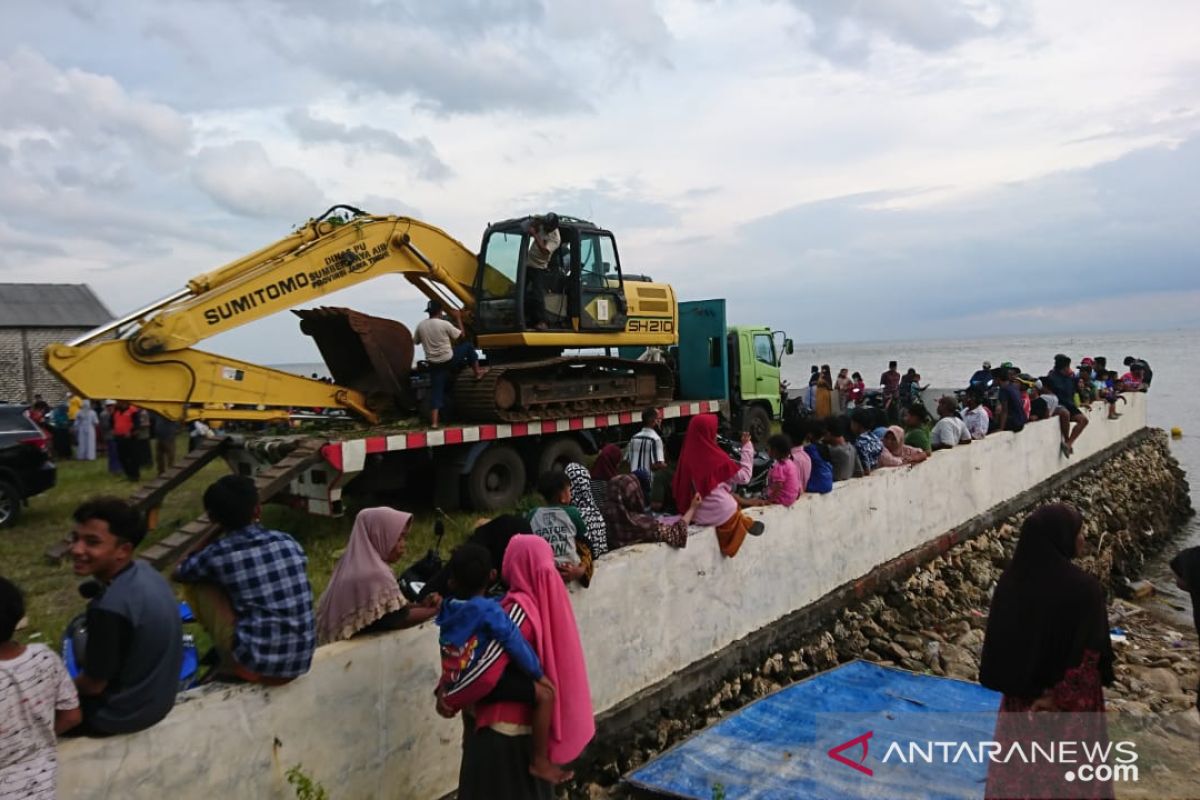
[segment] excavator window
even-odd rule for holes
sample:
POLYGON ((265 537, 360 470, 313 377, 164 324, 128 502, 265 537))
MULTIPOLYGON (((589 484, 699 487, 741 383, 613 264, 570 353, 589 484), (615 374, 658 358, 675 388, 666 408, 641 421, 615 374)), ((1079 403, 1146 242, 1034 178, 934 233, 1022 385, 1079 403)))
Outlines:
POLYGON ((518 282, 519 270, 524 250, 524 236, 519 232, 494 232, 487 238, 481 273, 478 277, 477 298, 478 320, 481 329, 487 331, 506 331, 519 329, 518 302, 518 282))

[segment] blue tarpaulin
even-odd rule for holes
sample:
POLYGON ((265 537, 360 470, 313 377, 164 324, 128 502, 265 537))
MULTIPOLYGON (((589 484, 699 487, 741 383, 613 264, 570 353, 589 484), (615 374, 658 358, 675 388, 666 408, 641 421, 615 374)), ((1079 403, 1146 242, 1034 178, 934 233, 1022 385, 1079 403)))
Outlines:
POLYGON ((970 682, 927 676, 856 660, 783 689, 751 704, 664 753, 626 776, 631 785, 666 797, 735 800, 844 800, 852 798, 882 799, 983 798, 987 769, 986 756, 980 757, 978 743, 992 739, 1000 695, 970 682))

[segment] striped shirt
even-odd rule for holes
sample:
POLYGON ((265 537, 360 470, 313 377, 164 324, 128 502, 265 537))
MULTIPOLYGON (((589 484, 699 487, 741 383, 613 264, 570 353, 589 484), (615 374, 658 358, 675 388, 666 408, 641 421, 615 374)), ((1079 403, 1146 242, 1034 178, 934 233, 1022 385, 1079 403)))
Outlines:
POLYGON ((630 471, 644 470, 647 474, 651 473, 655 464, 665 463, 665 451, 661 437, 654 429, 644 428, 632 437, 627 446, 625 457, 629 465, 630 471))

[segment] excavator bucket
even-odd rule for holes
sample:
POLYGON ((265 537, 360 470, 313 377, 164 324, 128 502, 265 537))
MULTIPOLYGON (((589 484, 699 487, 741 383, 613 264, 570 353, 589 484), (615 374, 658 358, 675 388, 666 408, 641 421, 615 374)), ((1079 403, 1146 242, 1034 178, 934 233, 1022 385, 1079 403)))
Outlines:
POLYGON ((358 390, 363 393, 371 410, 381 413, 393 412, 412 413, 417 409, 409 379, 414 353, 413 337, 408 328, 400 322, 361 313, 348 308, 321 307, 293 311, 301 320, 301 331, 314 339, 333 380, 338 385, 358 390))

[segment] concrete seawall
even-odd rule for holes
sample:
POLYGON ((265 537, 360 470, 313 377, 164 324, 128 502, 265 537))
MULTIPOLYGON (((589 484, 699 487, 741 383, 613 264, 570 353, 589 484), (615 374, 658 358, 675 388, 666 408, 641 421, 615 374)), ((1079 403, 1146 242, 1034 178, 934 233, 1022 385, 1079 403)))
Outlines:
MULTIPOLYGON (((710 531, 699 532, 681 552, 657 544, 631 547, 601 558, 592 587, 572 594, 587 656, 595 709, 608 719, 627 713, 635 697, 662 696, 676 683, 687 684, 682 674, 745 637, 847 588, 882 564, 924 546, 933 554, 954 539, 954 531, 1044 484, 1084 460, 1138 433, 1145 425, 1146 397, 1132 395, 1121 419, 1108 422, 1098 407, 1071 460, 1059 456, 1057 424, 1036 422, 1019 435, 1003 434, 946 452, 915 468, 882 471, 868 479, 840 484, 831 495, 805 498, 791 509, 764 509, 767 535, 748 541, 735 559, 722 559, 710 531)), ((459 725, 436 716, 430 694, 437 677, 436 629, 428 627, 321 648, 309 676, 277 690, 238 686, 193 693, 154 729, 132 736, 67 742, 61 747, 60 794, 63 798, 139 797, 293 797, 282 772, 296 764, 338 798, 437 798, 454 788, 458 763, 459 725)))

